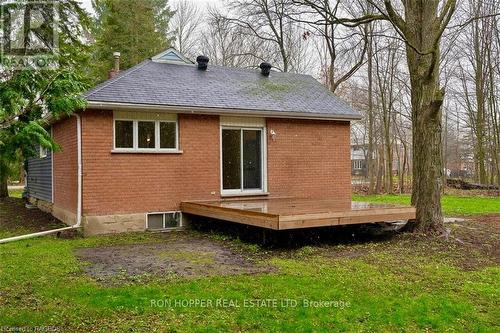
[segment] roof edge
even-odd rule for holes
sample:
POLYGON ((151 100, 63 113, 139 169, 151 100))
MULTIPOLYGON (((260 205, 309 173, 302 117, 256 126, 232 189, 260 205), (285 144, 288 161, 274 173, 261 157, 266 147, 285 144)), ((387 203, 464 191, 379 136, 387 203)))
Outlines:
POLYGON ((204 115, 218 115, 222 114, 226 115, 249 116, 271 116, 277 118, 309 119, 347 121, 353 121, 362 119, 361 115, 329 115, 321 113, 299 112, 292 112, 261 110, 256 110, 229 108, 194 107, 185 106, 165 105, 146 104, 128 103, 110 102, 88 101, 86 108, 101 109, 138 109, 156 111, 167 111, 179 113, 194 113, 204 115))

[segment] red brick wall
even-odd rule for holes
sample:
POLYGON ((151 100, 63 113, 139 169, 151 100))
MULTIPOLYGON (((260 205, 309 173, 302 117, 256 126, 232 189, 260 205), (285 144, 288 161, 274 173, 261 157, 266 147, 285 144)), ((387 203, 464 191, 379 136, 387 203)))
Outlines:
POLYGON ((178 208, 179 203, 184 200, 215 199, 220 198, 219 147, 219 120, 217 116, 179 115, 180 148, 184 150, 182 154, 141 154, 111 153, 113 146, 113 113, 109 111, 87 111, 82 114, 83 161, 83 215, 102 215, 118 213, 132 213, 173 210, 178 208))
POLYGON ((268 191, 274 196, 287 196, 321 198, 332 198, 349 201, 351 200, 351 172, 350 149, 350 126, 348 122, 340 122, 309 120, 296 120, 271 118, 267 120, 268 142, 268 191), (274 141, 269 134, 272 130, 277 133, 274 141))
POLYGON ((77 130, 75 117, 70 117, 60 121, 53 125, 53 137, 55 141, 60 147, 61 151, 54 153, 53 162, 54 184, 53 183, 54 193, 54 205, 66 210, 76 213, 77 205, 77 130))
MULTIPOLYGON (((181 201, 190 200, 220 199, 220 125, 218 116, 179 115, 180 146, 183 154, 128 154, 111 153, 113 145, 113 115, 111 111, 94 111, 88 110, 82 113, 83 157, 83 215, 96 215, 120 214, 159 211, 176 210, 181 201)), ((339 122, 277 119, 268 119, 268 189, 272 196, 329 197, 350 201, 351 190, 350 179, 349 123, 339 122), (274 142, 269 134, 271 128, 278 134, 274 142)))

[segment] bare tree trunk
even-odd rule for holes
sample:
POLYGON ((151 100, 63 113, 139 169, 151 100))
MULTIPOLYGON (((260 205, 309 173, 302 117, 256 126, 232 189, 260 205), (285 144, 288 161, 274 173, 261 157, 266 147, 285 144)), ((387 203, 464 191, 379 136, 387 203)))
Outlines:
POLYGON ((377 193, 381 193, 382 191, 383 186, 384 168, 385 163, 384 162, 384 152, 383 145, 378 145, 378 151, 377 156, 378 168, 376 182, 375 192, 377 193))
POLYGON ((444 115, 445 124, 444 125, 444 133, 442 139, 443 140, 444 140, 442 152, 442 156, 441 158, 443 162, 443 168, 444 172, 442 174, 442 184, 444 184, 444 186, 442 186, 442 194, 445 194, 445 192, 447 181, 447 175, 449 167, 447 155, 449 142, 448 141, 448 115, 447 110, 445 110, 444 115))
POLYGON ((500 92, 497 87, 496 78, 500 77, 500 71, 498 68, 499 62, 496 63, 500 46, 500 31, 498 30, 499 26, 495 23, 497 21, 490 21, 491 26, 490 35, 490 42, 488 46, 486 63, 488 67, 487 72, 488 78, 487 91, 488 89, 487 108, 489 117, 488 121, 490 130, 489 131, 489 135, 491 167, 491 183, 495 185, 495 177, 496 179, 496 184, 500 184, 500 138, 499 115, 498 92, 500 92), (494 45, 490 45, 492 40, 494 45))
POLYGON ((375 160, 373 157, 375 151, 374 138, 374 118, 373 95, 373 40, 371 24, 370 25, 370 32, 368 37, 367 64, 368 86, 368 150, 367 154, 368 158, 367 165, 368 169, 369 187, 369 193, 373 193, 375 189, 375 160))
POLYGON ((394 47, 390 44, 386 46, 380 46, 375 43, 375 64, 378 98, 378 102, 380 106, 382 124, 381 125, 381 145, 385 163, 384 182, 384 188, 386 193, 393 193, 393 186, 392 169, 393 159, 392 140, 391 136, 392 132, 392 119, 391 115, 394 111, 393 107, 395 98, 393 92, 395 69, 395 52, 394 47))
POLYGON ((475 130, 476 138, 475 160, 477 164, 478 177, 477 178, 481 184, 485 184, 487 180, 485 164, 485 99, 484 72, 483 55, 484 57, 484 48, 482 47, 483 41, 480 34, 478 21, 474 22, 473 33, 473 38, 475 61, 475 76, 476 108, 475 130))
POLYGON ((409 0, 405 2, 405 20, 394 9, 390 1, 386 0, 385 6, 392 21, 405 37, 406 41, 407 60, 410 75, 413 133, 413 179, 412 204, 416 206, 417 230, 423 232, 442 232, 444 228, 441 204, 442 161, 441 110, 445 91, 439 87, 439 64, 440 54, 439 45, 443 31, 448 24, 455 9, 456 0, 447 0, 438 14, 439 0, 409 0))
POLYGON ((1 180, 0 181, 0 198, 5 198, 9 196, 8 192, 7 179, 3 179, 1 180))
POLYGON ((0 198, 4 198, 8 197, 8 189, 7 178, 8 180, 7 172, 7 168, 1 160, 0 161, 0 198))
POLYGON ((24 163, 20 163, 19 166, 19 185, 24 185, 25 179, 25 174, 24 163))
POLYGON ((441 132, 440 105, 435 104, 436 87, 433 83, 424 85, 421 90, 416 87, 412 87, 412 99, 421 103, 424 107, 413 110, 415 121, 413 137, 413 179, 412 202, 417 208, 418 229, 422 231, 440 231, 443 227, 443 223, 440 199, 441 199, 441 175, 442 171, 441 150, 441 132))
MULTIPOLYGON (((390 118, 387 113, 387 118, 384 114, 384 130, 385 152, 385 192, 392 194, 393 192, 393 180, 392 176, 393 156, 391 141, 390 130, 390 118)), ((384 112, 385 115, 385 109, 384 112)))
POLYGON ((405 142, 403 141, 402 140, 403 150, 403 161, 402 172, 400 176, 400 193, 404 193, 405 187, 405 173, 407 166, 407 147, 405 142))
POLYGON ((499 117, 498 112, 498 105, 496 99, 495 90, 495 85, 493 77, 493 66, 491 62, 489 63, 490 67, 490 96, 488 100, 489 108, 490 119, 491 133, 491 139, 492 169, 492 184, 495 184, 495 176, 496 178, 496 184, 500 184, 500 129, 498 121, 499 117))
POLYGON ((398 185, 398 189, 399 193, 401 193, 400 188, 400 180, 402 172, 401 167, 401 154, 400 150, 398 146, 396 146, 395 153, 396 158, 397 162, 397 171, 396 169, 398 179, 397 183, 398 185))

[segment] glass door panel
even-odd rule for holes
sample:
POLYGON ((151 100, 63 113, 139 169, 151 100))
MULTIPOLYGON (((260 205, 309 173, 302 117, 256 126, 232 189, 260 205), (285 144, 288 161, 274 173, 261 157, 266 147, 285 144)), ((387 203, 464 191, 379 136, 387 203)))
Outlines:
POLYGON ((261 130, 243 130, 243 144, 242 142, 243 150, 243 189, 262 189, 262 173, 261 150, 261 130))
POLYGON ((223 188, 224 190, 235 189, 241 189, 241 130, 237 129, 222 129, 222 166, 223 188))

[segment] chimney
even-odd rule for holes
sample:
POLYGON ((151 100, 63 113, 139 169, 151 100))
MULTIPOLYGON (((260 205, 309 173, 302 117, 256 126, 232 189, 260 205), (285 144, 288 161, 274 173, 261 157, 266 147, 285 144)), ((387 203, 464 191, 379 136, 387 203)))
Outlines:
POLYGON ((116 76, 120 71, 120 56, 121 56, 120 52, 115 52, 113 53, 114 61, 114 65, 113 69, 109 72, 108 77, 110 79, 116 76))
POLYGON ((121 56, 120 52, 115 52, 113 53, 114 61, 114 70, 117 74, 120 70, 120 56, 121 56))
POLYGON ((206 70, 208 66, 209 59, 207 56, 201 55, 196 58, 196 62, 198 63, 198 69, 201 70, 206 70))
POLYGON ((271 74, 270 73, 272 66, 271 64, 266 62, 262 62, 259 67, 260 67, 262 75, 267 77, 271 74))

